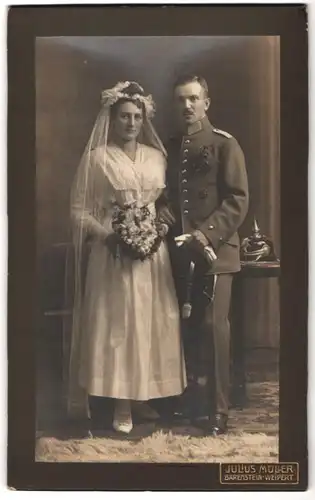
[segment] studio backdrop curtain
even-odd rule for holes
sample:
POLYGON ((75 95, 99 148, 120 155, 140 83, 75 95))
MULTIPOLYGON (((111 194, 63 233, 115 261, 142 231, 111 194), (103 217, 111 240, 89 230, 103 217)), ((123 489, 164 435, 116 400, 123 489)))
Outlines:
MULTIPOLYGON (((38 377, 39 407, 50 417, 57 412, 62 383, 62 361, 70 316, 63 315, 64 308, 71 305, 64 302, 65 278, 65 247, 71 242, 69 208, 70 186, 98 111, 101 90, 113 86, 117 81, 138 80, 148 93, 152 93, 157 105, 157 112, 154 124, 163 141, 174 131, 174 114, 172 110, 172 86, 175 78, 182 73, 192 72, 202 74, 208 81, 211 100, 209 116, 213 125, 227 131, 237 138, 245 153, 249 181, 250 197, 249 211, 240 232, 243 237, 250 232, 254 216, 256 216, 262 231, 273 239, 277 253, 280 257, 280 114, 279 76, 280 68, 280 37, 184 37, 98 37, 53 37, 36 39, 36 170, 38 301, 38 377)), ((276 351, 279 346, 279 331, 278 286, 276 280, 253 280, 246 284, 246 309, 251 312, 246 319, 246 342, 248 347, 264 347, 253 352, 260 353, 276 351)))

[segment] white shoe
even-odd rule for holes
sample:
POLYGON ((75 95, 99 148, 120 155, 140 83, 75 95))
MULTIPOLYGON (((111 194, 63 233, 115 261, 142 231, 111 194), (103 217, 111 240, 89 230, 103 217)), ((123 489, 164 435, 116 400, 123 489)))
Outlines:
POLYGON ((132 409, 133 411, 137 416, 147 420, 157 420, 161 417, 160 416, 147 402, 137 401, 133 401, 132 404, 132 409))
POLYGON ((132 417, 131 413, 130 400, 116 400, 115 408, 114 413, 113 427, 117 432, 121 432, 126 434, 130 433, 133 427, 132 417))

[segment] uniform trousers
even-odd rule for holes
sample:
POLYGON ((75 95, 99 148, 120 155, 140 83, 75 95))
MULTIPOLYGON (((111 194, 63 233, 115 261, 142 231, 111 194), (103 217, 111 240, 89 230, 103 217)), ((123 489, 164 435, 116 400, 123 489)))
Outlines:
MULTIPOLYGON (((217 413, 228 415, 229 403, 230 359, 230 330, 229 315, 233 274, 220 274, 215 277, 211 275, 196 276, 192 286, 192 310, 190 318, 183 320, 182 325, 184 349, 188 379, 188 386, 185 396, 185 404, 190 414, 194 418, 205 416, 211 416, 217 413)), ((183 285, 178 281, 178 291, 179 303, 183 303, 183 285)))

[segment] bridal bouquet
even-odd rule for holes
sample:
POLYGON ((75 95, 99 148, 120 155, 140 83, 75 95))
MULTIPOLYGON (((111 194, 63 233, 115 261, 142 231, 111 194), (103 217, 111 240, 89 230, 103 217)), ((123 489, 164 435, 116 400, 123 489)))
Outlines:
POLYGON ((112 222, 112 227, 118 238, 120 248, 124 254, 135 260, 144 260, 152 256, 158 249, 167 231, 167 226, 159 222, 156 218, 146 206, 139 207, 134 203, 127 204, 122 207, 116 204, 114 207, 112 222))

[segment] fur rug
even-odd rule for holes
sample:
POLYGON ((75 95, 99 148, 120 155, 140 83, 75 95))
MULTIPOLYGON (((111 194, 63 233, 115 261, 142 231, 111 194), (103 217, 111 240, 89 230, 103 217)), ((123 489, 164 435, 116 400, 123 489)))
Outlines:
POLYGON ((53 462, 179 462, 197 462, 201 463, 218 462, 278 462, 278 382, 248 383, 249 405, 243 410, 232 410, 229 422, 229 434, 215 438, 200 436, 200 431, 193 427, 183 426, 170 429, 156 429, 153 434, 140 440, 113 439, 105 437, 90 437, 83 439, 59 439, 53 436, 43 436, 37 440, 36 451, 36 461, 53 462))

